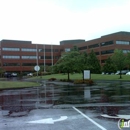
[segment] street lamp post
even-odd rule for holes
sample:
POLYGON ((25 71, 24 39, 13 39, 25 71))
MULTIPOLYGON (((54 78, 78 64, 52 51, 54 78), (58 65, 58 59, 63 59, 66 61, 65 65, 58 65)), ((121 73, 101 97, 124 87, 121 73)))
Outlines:
MULTIPOLYGON (((38 67, 38 48, 36 43, 36 63, 38 67)), ((38 76, 38 70, 37 72, 37 78, 38 76)))
POLYGON ((45 44, 44 46, 44 73, 46 69, 45 66, 45 44))

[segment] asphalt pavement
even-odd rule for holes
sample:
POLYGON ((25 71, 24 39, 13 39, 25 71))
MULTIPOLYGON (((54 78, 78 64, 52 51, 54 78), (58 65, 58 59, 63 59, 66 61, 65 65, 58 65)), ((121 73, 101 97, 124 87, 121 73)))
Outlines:
POLYGON ((30 111, 27 115, 18 117, 13 117, 2 114, 5 112, 1 110, 0 111, 0 130, 119 130, 118 125, 118 120, 110 119, 108 119, 101 117, 101 114, 95 110, 88 109, 82 108, 77 108, 72 106, 72 107, 64 109, 57 109, 52 108, 48 109, 35 109, 30 111))

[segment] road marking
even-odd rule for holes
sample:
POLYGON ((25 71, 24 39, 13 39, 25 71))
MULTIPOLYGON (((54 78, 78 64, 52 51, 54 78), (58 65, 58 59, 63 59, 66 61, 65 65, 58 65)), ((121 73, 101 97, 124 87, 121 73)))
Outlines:
POLYGON ((100 115, 103 117, 109 118, 122 119, 128 119, 126 120, 130 119, 130 115, 120 115, 114 116, 110 116, 106 114, 100 115))
POLYGON ((62 121, 67 119, 69 117, 65 116, 62 116, 58 119, 54 120, 51 118, 44 119, 32 121, 27 122, 30 123, 39 123, 50 124, 54 124, 54 122, 62 121))
POLYGON ((101 125, 97 123, 93 120, 87 116, 79 110, 77 108, 73 107, 72 108, 74 109, 79 113, 90 121, 102 130, 108 130, 102 126, 101 125))

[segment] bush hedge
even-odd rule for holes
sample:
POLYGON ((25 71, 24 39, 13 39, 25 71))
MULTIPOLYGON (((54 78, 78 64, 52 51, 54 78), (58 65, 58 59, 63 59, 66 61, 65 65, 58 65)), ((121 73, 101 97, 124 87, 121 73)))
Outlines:
POLYGON ((60 81, 65 82, 73 82, 73 80, 64 79, 60 79, 60 81))
POLYGON ((55 78, 52 78, 48 79, 48 81, 55 81, 57 79, 55 78))
POLYGON ((86 79, 84 80, 76 80, 75 79, 74 84, 82 84, 93 85, 94 83, 95 82, 91 79, 86 79))

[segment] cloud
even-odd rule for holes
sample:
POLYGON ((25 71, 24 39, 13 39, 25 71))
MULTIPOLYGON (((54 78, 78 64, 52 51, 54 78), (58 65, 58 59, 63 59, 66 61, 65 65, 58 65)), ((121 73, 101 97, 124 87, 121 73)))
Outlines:
POLYGON ((1 38, 12 39, 18 39, 31 40, 38 43, 38 42, 43 43, 54 43, 58 44, 58 41, 68 39, 74 39, 79 38, 86 39, 90 39, 97 38, 94 36, 99 36, 105 33, 106 32, 111 32, 122 29, 122 31, 127 28, 129 31, 130 16, 129 18, 130 6, 130 2, 126 2, 121 4, 112 3, 114 4, 101 3, 101 6, 98 2, 97 6, 91 3, 87 4, 92 6, 90 7, 85 9, 85 5, 83 11, 82 9, 80 10, 76 8, 76 4, 75 3, 75 8, 70 8, 73 4, 67 8, 68 4, 66 4, 66 6, 57 3, 51 0, 15 0, 0 0, 0 6, 1 4, 0 13, 1 18, 0 27, 0 32, 1 38))

